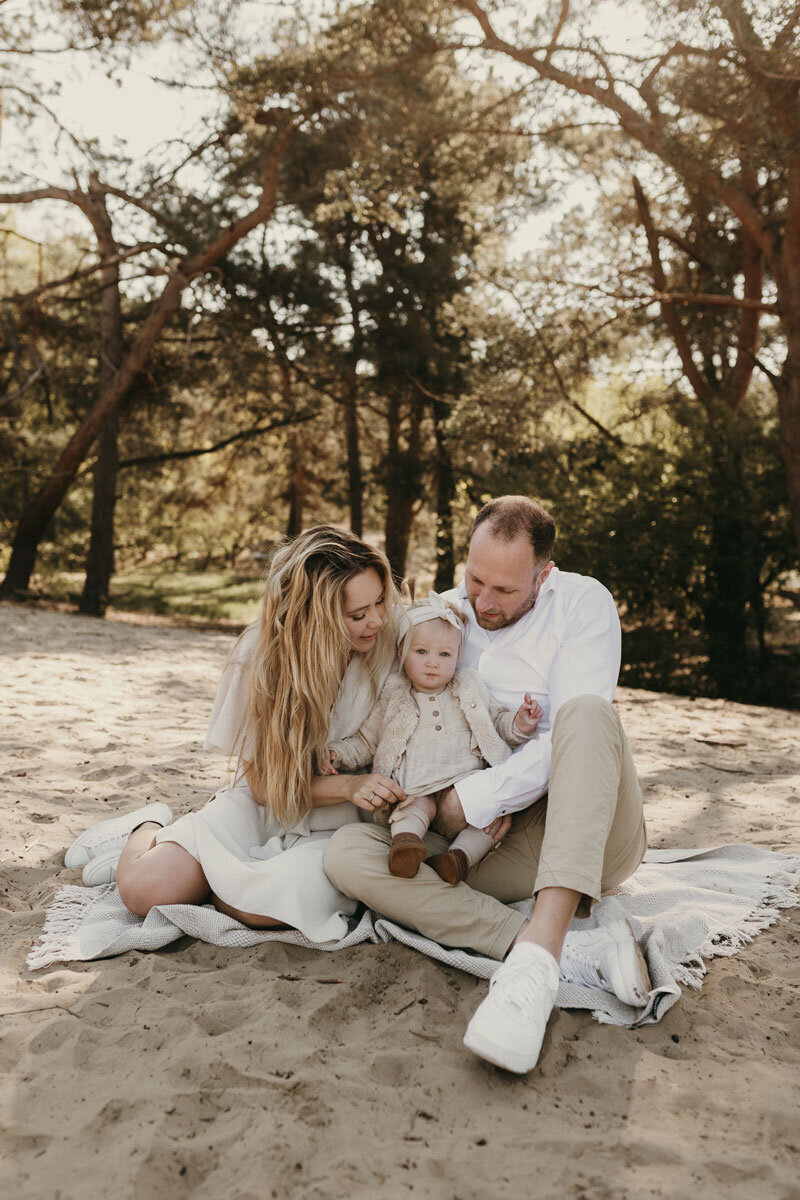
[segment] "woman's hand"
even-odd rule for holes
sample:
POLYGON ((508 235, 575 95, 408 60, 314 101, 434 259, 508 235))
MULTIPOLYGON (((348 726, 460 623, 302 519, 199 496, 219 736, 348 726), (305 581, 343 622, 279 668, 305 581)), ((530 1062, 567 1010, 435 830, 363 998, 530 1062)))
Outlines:
MULTIPOLYGON (((402 787, 389 777, 379 774, 372 773, 363 775, 352 775, 348 781, 351 789, 350 800, 358 807, 370 812, 376 811, 405 798, 406 794, 402 787)), ((340 776, 342 782, 344 777, 340 776)))

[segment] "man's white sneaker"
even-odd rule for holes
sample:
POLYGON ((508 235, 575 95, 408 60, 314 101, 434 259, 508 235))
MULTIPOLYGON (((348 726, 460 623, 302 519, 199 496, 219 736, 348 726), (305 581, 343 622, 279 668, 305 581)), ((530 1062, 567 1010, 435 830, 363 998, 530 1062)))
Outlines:
POLYGON ((98 856, 90 860, 83 869, 82 878, 85 886, 91 887, 116 881, 116 871, 121 851, 114 849, 107 853, 98 856))
POLYGON ((165 827, 173 822, 172 810, 164 803, 156 802, 119 817, 111 818, 97 823, 78 837, 67 850, 64 861, 66 868, 73 869, 83 867, 93 859, 100 856, 104 856, 115 850, 119 856, 131 832, 137 827, 145 822, 155 822, 165 827))
POLYGON ((547 1022, 555 1002, 559 978, 558 964, 549 952, 537 944, 523 941, 514 946, 491 980, 488 994, 479 1006, 468 1025, 463 1041, 466 1047, 485 1060, 512 1072, 525 1073, 535 1066, 539 1056, 547 1022))
POLYGON ((636 1008, 647 1005, 652 986, 646 964, 630 924, 626 919, 620 919, 594 930, 568 933, 565 939, 560 960, 561 979, 567 982, 601 989, 612 993, 625 1003, 636 1008))

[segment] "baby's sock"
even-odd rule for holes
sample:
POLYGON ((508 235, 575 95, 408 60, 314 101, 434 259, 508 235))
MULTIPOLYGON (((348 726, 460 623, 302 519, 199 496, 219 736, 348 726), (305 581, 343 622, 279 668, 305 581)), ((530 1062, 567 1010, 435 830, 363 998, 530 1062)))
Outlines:
POLYGON ((431 820, 435 812, 435 806, 430 797, 419 797, 414 802, 401 810, 395 810, 390 819, 390 827, 392 836, 402 833, 412 833, 422 838, 427 831, 431 820))
POLYGON ((449 847, 450 850, 460 849, 465 855, 470 868, 486 856, 495 844, 492 837, 476 827, 468 826, 459 833, 449 847))

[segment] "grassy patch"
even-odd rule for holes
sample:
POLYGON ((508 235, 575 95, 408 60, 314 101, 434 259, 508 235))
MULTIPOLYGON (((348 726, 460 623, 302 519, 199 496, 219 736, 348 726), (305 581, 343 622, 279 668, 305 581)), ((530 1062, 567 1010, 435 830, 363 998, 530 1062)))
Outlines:
POLYGON ((258 575, 246 575, 230 570, 209 570, 201 572, 178 568, 166 568, 158 563, 117 573, 112 582, 110 609, 119 611, 155 613, 161 615, 191 617, 212 620, 229 620, 246 625, 255 618, 263 590, 263 583, 258 575))
MULTIPOLYGON (((153 563, 118 572, 111 581, 109 613, 118 612, 152 614, 180 619, 207 621, 222 621, 245 625, 255 618, 263 591, 263 583, 259 572, 245 573, 222 569, 196 570, 157 563, 153 563)), ((73 605, 78 603, 84 579, 82 572, 58 572, 42 571, 33 578, 31 592, 44 600, 73 605)))

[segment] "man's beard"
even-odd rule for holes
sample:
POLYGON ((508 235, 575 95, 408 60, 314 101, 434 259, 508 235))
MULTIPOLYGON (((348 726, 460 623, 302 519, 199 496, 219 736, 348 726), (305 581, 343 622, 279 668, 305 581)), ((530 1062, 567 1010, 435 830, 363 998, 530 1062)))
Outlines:
POLYGON ((533 609, 539 592, 538 581, 538 575, 530 594, 524 602, 508 616, 502 616, 489 619, 488 621, 480 616, 472 599, 469 600, 479 627, 491 631, 497 631, 512 625, 533 609))

